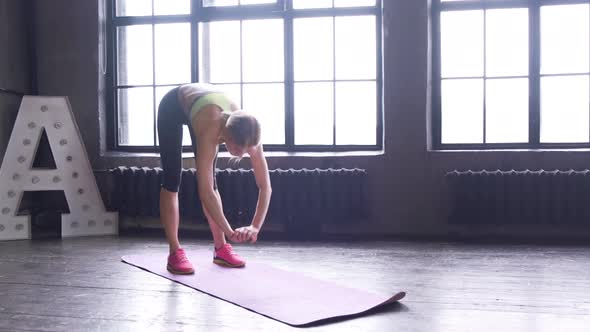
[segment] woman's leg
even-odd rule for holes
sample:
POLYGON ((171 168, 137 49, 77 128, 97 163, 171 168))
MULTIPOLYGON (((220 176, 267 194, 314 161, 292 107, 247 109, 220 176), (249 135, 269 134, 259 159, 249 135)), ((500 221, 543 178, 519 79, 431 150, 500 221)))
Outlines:
MULTIPOLYGON (((206 208, 203 205, 203 209, 212 233, 214 242, 215 249, 218 249, 222 247, 226 244, 226 240, 225 235, 222 229, 214 222, 206 208)), ((222 206, 222 203, 218 190, 215 190, 216 195, 219 202, 220 206, 222 206)))
POLYGON ((179 217, 178 200, 178 192, 171 192, 162 187, 160 193, 160 221, 164 228, 167 240, 169 244, 169 250, 171 254, 180 247, 178 236, 179 217))
POLYGON ((163 182, 160 194, 160 220, 165 232, 171 253, 180 248, 178 236, 179 219, 178 192, 180 185, 182 168, 182 116, 180 119, 176 113, 180 112, 176 93, 177 89, 174 89, 165 96, 160 104, 158 114, 157 125, 159 140, 161 159, 161 164, 163 171, 163 182))

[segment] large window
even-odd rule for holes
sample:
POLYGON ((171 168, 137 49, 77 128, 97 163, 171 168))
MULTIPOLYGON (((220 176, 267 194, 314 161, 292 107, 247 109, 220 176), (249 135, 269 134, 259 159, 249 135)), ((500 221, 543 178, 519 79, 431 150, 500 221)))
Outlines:
MULTIPOLYGON (((373 150, 382 148, 381 0, 110 0, 110 62, 112 115, 109 119, 109 146, 113 149, 132 151, 158 151, 158 140, 156 128, 157 106, 164 95, 177 85, 194 82, 205 82, 218 85, 232 96, 244 109, 257 115, 263 127, 263 142, 267 150, 297 151, 373 150)), ((185 132, 184 143, 188 150, 190 136, 185 132)))
POLYGON ((435 148, 565 148, 590 147, 590 123, 589 94, 590 58, 589 54, 590 36, 590 1, 560 0, 434 0, 434 16, 434 70, 433 135, 435 148))

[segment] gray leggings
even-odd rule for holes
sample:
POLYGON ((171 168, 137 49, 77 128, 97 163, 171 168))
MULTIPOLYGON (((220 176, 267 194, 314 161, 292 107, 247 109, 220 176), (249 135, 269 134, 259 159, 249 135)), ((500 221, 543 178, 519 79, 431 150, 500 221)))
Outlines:
MULTIPOLYGON (((180 187, 182 170, 182 152, 183 126, 187 124, 190 133, 193 151, 196 159, 197 151, 196 139, 187 116, 183 111, 178 99, 178 87, 168 92, 163 98, 159 105, 158 111, 157 124, 161 160, 161 164, 163 171, 163 180, 162 187, 171 192, 178 192, 180 187)), ((214 189, 217 189, 215 177, 215 171, 217 154, 213 164, 213 169, 214 189)))

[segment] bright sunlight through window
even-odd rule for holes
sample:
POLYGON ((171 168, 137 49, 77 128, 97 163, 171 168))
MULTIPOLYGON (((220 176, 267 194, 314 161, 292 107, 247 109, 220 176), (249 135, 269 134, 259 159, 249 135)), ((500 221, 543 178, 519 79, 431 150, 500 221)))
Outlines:
POLYGON ((584 147, 590 145, 589 77, 590 73, 589 46, 590 42, 589 1, 579 1, 575 4, 570 4, 566 1, 479 1, 443 0, 437 2, 434 14, 438 20, 434 27, 437 49, 434 58, 434 67, 437 74, 434 91, 434 121, 435 145, 442 148, 463 147, 483 148, 490 147, 584 147))
MULTIPOLYGON (((216 84, 229 94, 244 109, 257 115, 263 128, 263 142, 268 150, 295 151, 369 150, 381 148, 381 50, 381 1, 371 0, 192 0, 115 0, 111 20, 114 62, 113 75, 114 124, 112 130, 113 149, 147 151, 157 150, 158 142, 156 127, 157 107, 164 94, 178 85, 194 82, 204 82, 216 84)), ((190 138, 185 127, 184 144, 190 147, 190 138)))

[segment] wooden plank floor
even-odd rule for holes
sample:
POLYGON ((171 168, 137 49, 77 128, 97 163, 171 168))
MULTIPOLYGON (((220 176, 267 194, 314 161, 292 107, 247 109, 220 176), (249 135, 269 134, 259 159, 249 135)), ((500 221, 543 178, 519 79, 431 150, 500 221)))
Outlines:
MULTIPOLYGON (((403 304, 371 316, 304 329, 308 331, 516 331, 520 332, 559 331, 590 331, 590 247, 570 246, 493 245, 393 242, 351 242, 311 243, 262 242, 254 246, 237 246, 237 250, 245 257, 320 278, 372 291, 391 293, 400 289, 408 292, 403 304)), ((299 330, 119 262, 121 255, 145 252, 160 252, 168 249, 161 239, 146 237, 105 237, 97 238, 0 242, 0 331, 292 331, 299 330)), ((189 249, 210 250, 211 242, 202 240, 186 240, 183 245, 189 249)))

